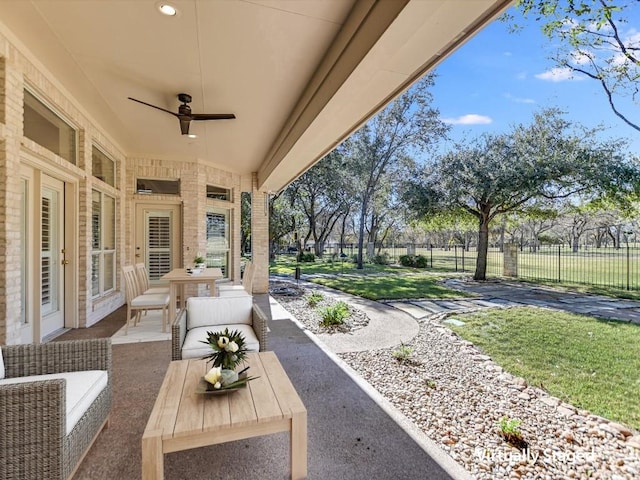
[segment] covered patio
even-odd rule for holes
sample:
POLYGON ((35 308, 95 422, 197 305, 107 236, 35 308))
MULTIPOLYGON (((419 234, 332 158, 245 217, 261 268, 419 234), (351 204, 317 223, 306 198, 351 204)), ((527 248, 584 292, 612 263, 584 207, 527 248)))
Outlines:
MULTIPOLYGON (((0 2, 0 237, 3 253, 0 264, 0 345, 40 343, 63 338, 106 335, 125 302, 121 267, 143 262, 154 285, 171 269, 190 266, 196 256, 205 256, 208 265, 220 268, 226 282, 240 284, 244 241, 241 232, 243 202, 250 198, 251 259, 255 267, 252 294, 268 292, 269 244, 268 199, 323 157, 362 124, 508 7, 512 0, 177 0, 173 1, 27 0, 0 2), (168 15, 160 11, 166 2, 174 8, 168 15)), ((320 411, 310 426, 310 448, 318 447, 309 469, 318 478, 340 478, 343 465, 355 463, 348 478, 421 478, 447 478, 446 474, 354 385, 322 351, 290 323, 272 321, 273 349, 284 364, 304 401, 320 411), (395 470, 380 472, 388 460, 395 470), (340 439, 335 431, 351 434, 340 439)), ((87 459, 78 476, 84 478, 136 478, 130 471, 109 471, 111 446, 140 433, 126 427, 146 420, 143 405, 151 403, 169 360, 166 341, 136 349, 126 345, 114 345, 114 359, 123 389, 114 406, 124 426, 102 434, 92 452, 105 461, 87 459)), ((201 450, 167 463, 167 477, 211 478, 203 468, 219 463, 239 468, 220 473, 220 478, 279 478, 278 445, 257 439, 264 449, 255 462, 243 445, 202 455, 201 450)))

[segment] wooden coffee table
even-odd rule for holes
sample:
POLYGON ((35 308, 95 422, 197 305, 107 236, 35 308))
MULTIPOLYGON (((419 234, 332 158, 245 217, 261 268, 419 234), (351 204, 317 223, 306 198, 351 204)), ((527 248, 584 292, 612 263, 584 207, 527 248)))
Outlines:
POLYGON ((250 366, 249 375, 260 377, 249 382, 246 387, 224 395, 215 395, 196 393, 197 385, 210 366, 205 360, 171 361, 142 438, 142 479, 147 480, 164 478, 164 454, 178 451, 285 431, 290 433, 291 479, 305 479, 307 475, 307 413, 303 404, 276 356, 273 352, 248 353, 246 360, 250 366))

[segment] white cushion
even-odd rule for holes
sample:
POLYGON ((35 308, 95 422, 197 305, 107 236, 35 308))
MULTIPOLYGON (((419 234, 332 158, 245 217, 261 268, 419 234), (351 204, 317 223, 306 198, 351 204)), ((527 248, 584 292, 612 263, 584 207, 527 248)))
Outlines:
POLYGON ((242 290, 246 291, 244 286, 242 285, 233 285, 230 284, 226 285, 218 285, 219 291, 238 290, 242 290))
POLYGON ((240 296, 236 297, 191 297, 187 299, 187 329, 190 330, 197 327, 236 324, 252 325, 252 308, 253 306, 252 297, 248 296, 240 296))
POLYGON ((238 289, 229 289, 219 290, 219 296, 222 297, 238 297, 238 296, 251 298, 252 296, 242 287, 238 289))
POLYGON ((228 325, 224 325, 203 327, 199 327, 189 330, 186 335, 182 350, 182 359, 193 358, 202 358, 213 351, 207 344, 201 342, 207 340, 207 332, 212 331, 212 332, 223 331, 227 328, 231 331, 238 330, 244 337, 245 341, 245 345, 248 351, 258 352, 260 348, 259 341, 253 329, 250 325, 242 324, 232 324, 228 325))
POLYGON ((100 370, 71 372, 11 378, 0 380, 0 385, 14 384, 45 380, 58 379, 62 379, 66 380, 66 409, 65 413, 66 423, 66 436, 70 433, 87 410, 108 384, 108 372, 100 370))
POLYGON ((2 349, 0 347, 0 379, 3 379, 5 375, 5 371, 2 353, 2 349))
POLYGON ((167 292, 166 294, 146 294, 140 295, 134 298, 131 302, 131 307, 159 306, 164 305, 169 303, 170 296, 167 292))
POLYGON ((169 287, 153 287, 148 289, 143 292, 144 295, 155 294, 169 294, 170 292, 169 287))

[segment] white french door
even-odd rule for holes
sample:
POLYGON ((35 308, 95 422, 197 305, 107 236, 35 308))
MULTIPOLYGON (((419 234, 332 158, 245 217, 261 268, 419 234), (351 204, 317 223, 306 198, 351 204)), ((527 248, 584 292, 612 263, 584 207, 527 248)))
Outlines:
POLYGON ((163 275, 180 266, 180 205, 158 207, 154 205, 139 204, 136 208, 136 232, 135 263, 145 263, 151 284, 157 284, 163 275))
POLYGON ((40 302, 40 336, 41 340, 64 327, 64 265, 66 261, 64 254, 64 183, 51 177, 43 175, 42 182, 40 204, 40 302))

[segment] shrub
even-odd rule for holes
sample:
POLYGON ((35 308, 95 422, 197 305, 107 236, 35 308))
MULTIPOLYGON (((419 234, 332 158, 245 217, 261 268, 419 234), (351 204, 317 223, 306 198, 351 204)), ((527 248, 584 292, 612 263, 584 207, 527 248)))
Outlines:
POLYGON ((401 343, 401 346, 396 350, 392 352, 393 357, 397 359, 399 361, 404 361, 408 360, 411 355, 413 354, 414 348, 410 346, 401 343))
POLYGON ((520 450, 528 448, 529 446, 528 442, 523 437, 519 427, 522 422, 518 419, 511 419, 503 416, 498 423, 500 436, 509 444, 520 450))
POLYGON ((372 259, 373 264, 384 265, 389 265, 390 263, 389 257, 387 253, 386 252, 384 253, 375 255, 372 259))
POLYGON ((498 423, 500 431, 503 436, 511 435, 521 437, 521 433, 519 427, 522 422, 518 419, 511 419, 503 416, 498 423))
POLYGON ((400 256, 399 257, 399 262, 402 266, 409 267, 415 267, 416 265, 416 259, 415 255, 402 255, 400 256))
POLYGON ((347 318, 348 318, 350 314, 348 306, 345 302, 339 301, 333 305, 322 309, 320 311, 322 318, 320 322, 321 325, 327 327, 339 325, 342 325, 347 318))
POLYGON ((307 298, 308 305, 311 307, 314 307, 324 299, 322 298, 324 298, 322 294, 318 292, 312 292, 307 298))
POLYGON ((415 257, 415 267, 420 268, 427 268, 429 263, 427 258, 423 255, 419 255, 415 257))
POLYGON ((304 253, 304 252, 299 255, 299 261, 305 263, 311 263, 315 262, 315 254, 310 252, 304 253))

